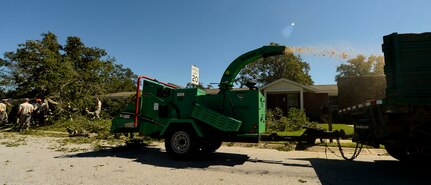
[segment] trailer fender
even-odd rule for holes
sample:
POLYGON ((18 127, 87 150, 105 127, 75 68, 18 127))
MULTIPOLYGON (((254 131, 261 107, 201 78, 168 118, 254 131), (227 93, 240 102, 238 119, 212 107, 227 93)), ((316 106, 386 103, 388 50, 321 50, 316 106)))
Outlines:
POLYGON ((170 128, 178 126, 184 126, 191 125, 193 129, 198 137, 203 137, 206 135, 201 127, 192 119, 171 119, 167 124, 163 130, 162 130, 160 134, 161 136, 165 135, 165 134, 170 128))

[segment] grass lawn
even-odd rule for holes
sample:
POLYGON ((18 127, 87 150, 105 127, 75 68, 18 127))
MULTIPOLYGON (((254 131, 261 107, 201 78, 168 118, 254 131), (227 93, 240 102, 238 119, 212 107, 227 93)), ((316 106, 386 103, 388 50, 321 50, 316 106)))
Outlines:
MULTIPOLYGON (((348 134, 353 134, 354 132, 354 130, 353 125, 339 124, 332 124, 332 130, 341 130, 341 129, 345 131, 347 135, 348 134)), ((319 124, 320 127, 326 130, 330 130, 328 128, 328 124, 319 124)))
MULTIPOLYGON (((354 132, 353 126, 352 125, 338 124, 332 124, 333 128, 332 130, 341 130, 341 129, 345 131, 347 135, 348 134, 353 134, 354 132)), ((285 136, 298 136, 302 135, 302 133, 306 130, 304 129, 300 129, 302 130, 287 132, 277 132, 278 135, 285 136)), ((319 124, 320 127, 325 130, 328 130, 328 124, 319 124)))

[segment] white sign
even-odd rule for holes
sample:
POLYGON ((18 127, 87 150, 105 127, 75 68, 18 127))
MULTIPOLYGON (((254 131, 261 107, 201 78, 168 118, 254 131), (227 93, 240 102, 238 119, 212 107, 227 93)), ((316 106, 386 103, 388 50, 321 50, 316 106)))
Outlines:
POLYGON ((197 66, 192 65, 191 68, 191 84, 198 85, 199 85, 199 68, 195 67, 197 66))

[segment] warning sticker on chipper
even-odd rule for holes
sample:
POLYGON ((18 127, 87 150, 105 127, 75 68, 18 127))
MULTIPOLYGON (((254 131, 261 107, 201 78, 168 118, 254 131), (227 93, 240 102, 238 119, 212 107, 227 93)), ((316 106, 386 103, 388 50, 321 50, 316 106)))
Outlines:
POLYGON ((134 127, 134 123, 132 122, 128 122, 130 123, 125 123, 124 126, 126 128, 133 128, 134 127))
POLYGON ((153 110, 158 110, 159 108, 159 103, 154 103, 153 108, 153 110))
POLYGON ((177 96, 185 96, 185 93, 177 93, 177 96))

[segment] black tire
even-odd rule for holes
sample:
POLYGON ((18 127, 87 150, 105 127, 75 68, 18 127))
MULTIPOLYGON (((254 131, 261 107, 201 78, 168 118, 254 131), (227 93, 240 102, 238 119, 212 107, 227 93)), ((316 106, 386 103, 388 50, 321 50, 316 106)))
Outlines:
POLYGON ((424 153, 424 147, 428 147, 425 145, 416 145, 412 144, 408 146, 401 144, 386 144, 385 147, 386 151, 393 157, 397 159, 402 162, 406 162, 414 164, 420 164, 427 163, 431 162, 431 160, 429 152, 424 153))
POLYGON ((205 153, 210 153, 214 152, 221 147, 222 143, 221 141, 211 141, 209 142, 205 142, 201 144, 200 148, 200 152, 205 153))
POLYGON ((385 148, 389 155, 390 155, 396 159, 398 159, 400 161, 405 161, 409 159, 409 155, 406 148, 401 145, 391 144, 387 144, 386 143, 385 148))
POLYGON ((172 159, 179 160, 187 160, 192 158, 197 152, 198 151, 196 135, 193 129, 188 128, 184 128, 177 127, 170 129, 170 131, 166 134, 165 139, 165 147, 168 154, 172 159))

